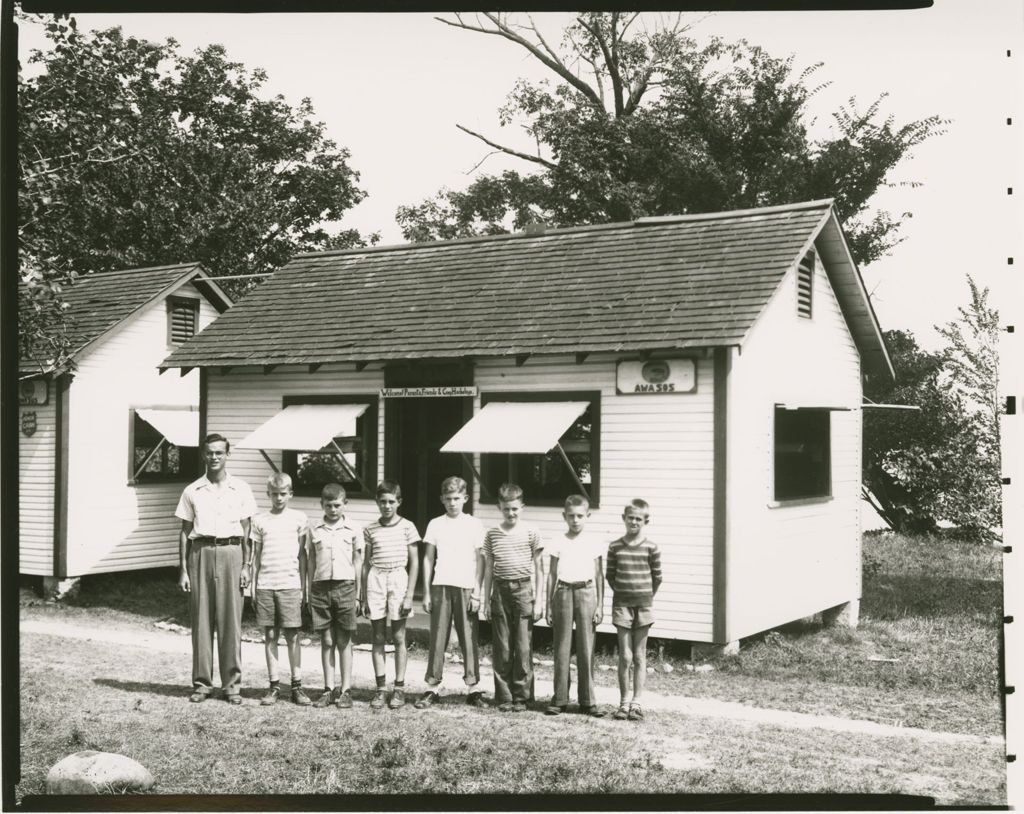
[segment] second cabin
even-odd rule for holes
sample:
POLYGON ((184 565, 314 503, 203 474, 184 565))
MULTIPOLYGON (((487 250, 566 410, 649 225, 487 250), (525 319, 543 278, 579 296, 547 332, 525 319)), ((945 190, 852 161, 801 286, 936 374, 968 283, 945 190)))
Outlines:
POLYGON ((472 486, 471 511, 490 525, 501 521, 494 499, 501 482, 517 481, 526 493, 525 520, 550 536, 564 531, 560 510, 566 495, 585 491, 591 502, 590 528, 612 539, 622 534, 622 507, 637 496, 652 504, 648 534, 661 548, 665 581, 655 600, 653 635, 733 649, 742 638, 817 612, 843 613, 854 622, 861 590, 860 512, 862 383, 865 376, 893 376, 884 341, 830 201, 441 242, 300 255, 204 331, 168 356, 163 368, 200 369, 202 431, 219 431, 233 441, 230 471, 248 480, 259 500, 273 468, 292 474, 296 506, 315 518, 322 483, 339 479, 349 491, 349 515, 363 523, 375 518, 374 485, 384 477, 398 479, 405 495, 401 511, 423 531, 428 520, 442 512, 438 491, 443 477, 460 473, 472 486))

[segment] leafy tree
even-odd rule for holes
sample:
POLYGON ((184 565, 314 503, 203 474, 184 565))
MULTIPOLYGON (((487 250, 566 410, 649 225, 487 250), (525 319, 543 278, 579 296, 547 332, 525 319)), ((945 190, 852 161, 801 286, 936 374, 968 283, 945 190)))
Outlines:
MULTIPOLYGON (((20 301, 22 356, 42 363, 62 361, 67 350, 62 290, 83 273, 200 260, 216 277, 271 273, 299 251, 359 244, 364 240, 353 230, 330 235, 322 224, 339 221, 343 213, 364 197, 346 151, 327 137, 307 98, 293 109, 281 96, 268 99, 260 95, 267 75, 229 60, 223 47, 215 44, 186 56, 171 38, 159 44, 125 36, 119 28, 82 34, 73 18, 55 18, 44 24, 50 50, 32 52, 18 79, 18 220, 22 294, 20 301)), ((255 283, 252 278, 224 283, 236 296, 255 283)))
POLYGON ((974 535, 986 537, 993 526, 998 526, 998 478, 994 498, 989 470, 992 450, 978 412, 970 410, 959 388, 952 386, 946 354, 923 351, 909 332, 889 331, 885 334, 896 375, 895 382, 868 381, 864 395, 874 403, 918 406, 919 411, 865 409, 863 453, 863 495, 890 527, 897 531, 936 531, 939 521, 947 521, 974 535))
POLYGON ((565 30, 560 50, 551 47, 534 23, 520 24, 507 14, 486 13, 470 18, 459 15, 441 22, 466 30, 501 37, 526 50, 554 74, 555 83, 518 81, 499 114, 502 127, 520 121, 538 146, 535 154, 512 149, 459 124, 459 128, 498 151, 532 164, 531 172, 508 171, 475 179, 464 192, 444 189, 432 199, 398 209, 397 219, 408 240, 429 240, 503 232, 537 219, 558 226, 626 220, 643 216, 726 210, 833 197, 855 259, 865 265, 899 243, 899 219, 886 212, 869 213, 869 200, 913 147, 939 131, 944 122, 935 116, 899 125, 891 118, 879 119, 881 98, 860 113, 854 100, 833 114, 835 135, 818 141, 810 138, 808 102, 819 88, 808 85, 820 63, 793 77, 793 58, 779 60, 744 41, 729 44, 717 38, 699 48, 681 21, 652 31, 638 30, 637 13, 583 13, 565 30))

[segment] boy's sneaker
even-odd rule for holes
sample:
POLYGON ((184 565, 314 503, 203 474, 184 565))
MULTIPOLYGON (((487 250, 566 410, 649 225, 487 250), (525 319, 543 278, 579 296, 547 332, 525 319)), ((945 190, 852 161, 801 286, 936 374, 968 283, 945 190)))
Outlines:
POLYGON ((527 704, 523 702, 514 702, 512 708, 512 712, 518 713, 527 711, 527 704))
POLYGON ((391 709, 397 709, 403 707, 405 704, 404 690, 401 688, 394 688, 391 698, 388 705, 391 709))
POLYGON ((311 705, 316 708, 323 708, 328 706, 332 703, 333 689, 325 689, 324 691, 315 702, 311 705))
POLYGON ((370 703, 370 707, 373 709, 382 709, 386 704, 386 691, 383 689, 378 689, 370 703))
POLYGON ((617 720, 626 720, 629 715, 627 708, 623 703, 616 710, 613 714, 613 718, 617 720))
POLYGON ((307 694, 306 694, 301 686, 292 686, 291 691, 291 701, 295 704, 301 706, 307 706, 312 704, 311 700, 307 694))
POLYGON ((643 708, 638 704, 631 702, 628 713, 628 720, 633 721, 643 721, 644 717, 643 708))
POLYGON ((512 712, 514 708, 515 704, 511 701, 501 703, 498 707, 499 712, 512 712))
POLYGON ((276 703, 280 694, 280 688, 277 686, 271 686, 263 696, 260 701, 260 704, 266 706, 272 705, 276 703))
POLYGON ((480 708, 484 708, 487 706, 484 700, 482 692, 477 691, 473 692, 470 692, 467 697, 467 704, 473 707, 480 708))
POLYGON ((416 709, 424 709, 431 706, 438 701, 440 697, 437 692, 431 690, 424 693, 421 697, 414 705, 416 709))
POLYGON ((566 711, 566 706, 562 705, 558 705, 551 703, 545 710, 545 714, 550 715, 558 715, 566 711))
POLYGON ((334 704, 341 709, 349 709, 353 707, 353 702, 349 690, 338 691, 334 704))
POLYGON ((580 713, 591 717, 602 718, 606 716, 606 711, 601 709, 598 705, 592 705, 590 706, 580 706, 580 713))

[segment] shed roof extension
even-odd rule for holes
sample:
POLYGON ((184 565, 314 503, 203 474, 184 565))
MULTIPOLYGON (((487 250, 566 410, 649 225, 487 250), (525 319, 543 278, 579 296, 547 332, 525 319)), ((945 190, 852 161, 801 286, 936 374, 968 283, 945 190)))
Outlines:
MULTIPOLYGON (((169 295, 186 283, 194 280, 218 311, 225 311, 231 304, 231 299, 214 283, 200 262, 144 268, 97 272, 82 276, 75 283, 64 287, 62 297, 68 305, 66 330, 72 357, 79 355, 143 308, 169 295)), ((52 367, 43 367, 29 360, 21 360, 22 375, 54 372, 52 367)))
MULTIPOLYGON (((787 274, 831 222, 833 244, 848 255, 829 200, 737 212, 651 218, 623 223, 447 241, 299 255, 200 334, 173 351, 163 367, 267 365, 575 353, 666 350, 739 344, 787 274)), ((852 260, 838 265, 848 281, 845 308, 861 297, 857 319, 866 320, 854 333, 863 353, 889 368, 883 341, 852 260)))

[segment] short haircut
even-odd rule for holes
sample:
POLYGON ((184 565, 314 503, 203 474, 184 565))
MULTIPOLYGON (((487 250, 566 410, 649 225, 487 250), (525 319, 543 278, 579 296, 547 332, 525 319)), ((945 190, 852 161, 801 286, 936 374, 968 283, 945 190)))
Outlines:
POLYGON ((456 476, 451 476, 443 480, 441 487, 441 496, 453 493, 468 494, 468 484, 463 478, 456 476))
POLYGON ((342 485, 335 482, 325 484, 321 491, 321 501, 327 500, 346 499, 346 491, 342 485))
POLYGON ((393 494, 398 500, 402 499, 401 487, 396 480, 386 479, 379 482, 376 489, 375 497, 378 498, 385 494, 393 494))
POLYGON ((630 508, 643 512, 645 517, 649 517, 650 511, 650 507, 647 501, 638 498, 630 501, 624 508, 624 512, 630 508))
POLYGON ((283 472, 276 472, 268 477, 267 482, 268 489, 273 488, 286 488, 290 490, 292 489, 292 480, 290 474, 283 472))
POLYGON ((226 437, 218 433, 209 433, 204 437, 203 446, 205 449, 210 443, 221 442, 225 443, 226 451, 230 453, 230 443, 226 437))
POLYGON ((516 500, 522 501, 524 495, 523 490, 518 484, 512 483, 504 483, 499 487, 498 494, 499 502, 510 502, 516 500))
POLYGON ((588 499, 585 496, 577 494, 571 494, 565 500, 564 505, 564 509, 567 510, 571 508, 582 507, 589 509, 590 504, 588 499))

